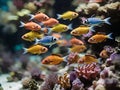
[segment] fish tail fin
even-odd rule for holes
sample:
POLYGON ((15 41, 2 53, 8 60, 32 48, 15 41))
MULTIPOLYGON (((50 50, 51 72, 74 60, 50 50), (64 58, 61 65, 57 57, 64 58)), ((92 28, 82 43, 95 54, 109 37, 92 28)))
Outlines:
POLYGON ((90 28, 91 31, 95 32, 94 25, 91 25, 90 28))
POLYGON ((112 33, 111 33, 106 36, 110 39, 114 39, 112 37, 112 33))
POLYGON ((97 59, 99 64, 103 64, 102 59, 103 58, 99 58, 97 59))
POLYGON ((71 48, 68 48, 68 49, 67 53, 71 53, 71 48))
POLYGON ((25 23, 21 21, 20 22, 21 25, 18 27, 24 27, 25 23))
POLYGON ((111 17, 107 17, 109 18, 104 19, 104 22, 109 25, 111 25, 110 21, 109 21, 111 17))
POLYGON ((70 30, 74 29, 72 27, 72 23, 68 25, 68 29, 70 30))
POLYGON ((29 14, 27 15, 31 17, 30 18, 29 21, 33 19, 34 19, 34 15, 33 14, 29 14))
POLYGON ((68 62, 67 57, 69 56, 64 56, 63 59, 64 62, 68 62))
POLYGON ((61 15, 59 14, 57 14, 57 19, 60 19, 61 17, 61 15))
POLYGON ((23 48, 24 52, 22 53, 25 54, 27 53, 27 48, 23 48))
POLYGON ((35 45, 39 43, 40 40, 36 38, 35 41, 35 45))

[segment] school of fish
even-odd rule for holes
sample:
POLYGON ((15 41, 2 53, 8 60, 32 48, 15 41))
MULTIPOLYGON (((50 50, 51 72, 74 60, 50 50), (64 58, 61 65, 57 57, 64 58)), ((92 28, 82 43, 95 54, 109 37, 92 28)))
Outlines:
MULTIPOLYGON (((96 56, 90 54, 86 54, 83 56, 78 56, 82 53, 85 52, 88 48, 86 44, 81 38, 81 36, 83 36, 89 33, 89 32, 93 32, 97 33, 88 38, 87 43, 91 44, 96 44, 107 41, 105 40, 107 39, 111 39, 112 41, 112 36, 111 38, 112 33, 108 34, 100 33, 102 32, 97 32, 94 30, 94 26, 102 24, 106 24, 111 25, 110 20, 112 18, 108 17, 104 19, 103 19, 92 16, 88 18, 81 18, 82 20, 82 24, 84 25, 79 25, 78 27, 74 28, 72 27, 72 23, 68 24, 70 25, 66 25, 64 24, 59 22, 59 19, 68 20, 70 21, 80 16, 79 15, 77 12, 71 11, 66 11, 65 13, 61 14, 57 14, 58 18, 57 19, 50 17, 44 13, 40 12, 36 13, 35 15, 31 14, 27 15, 30 17, 29 21, 25 23, 21 21, 19 22, 21 23, 20 27, 24 27, 26 30, 30 30, 29 32, 24 34, 21 38, 26 41, 33 42, 34 42, 34 45, 28 48, 24 48, 24 55, 25 53, 36 54, 44 54, 56 44, 59 46, 64 46, 68 47, 68 55, 63 57, 62 55, 54 54, 56 53, 51 53, 51 55, 46 56, 41 62, 42 64, 51 65, 57 65, 63 62, 63 61, 72 64, 72 63, 83 64, 89 64, 94 63, 92 62, 98 63, 99 61, 96 56), (77 55, 76 57, 71 59, 71 61, 70 63, 67 59, 70 53, 77 53, 77 55), (62 34, 67 32, 69 30, 71 37, 70 39, 66 39, 62 34), (77 37, 75 36, 79 36, 79 38, 77 37)), ((106 49, 103 49, 103 51, 101 51, 100 56, 102 58, 106 58, 108 57, 108 53, 106 49)))

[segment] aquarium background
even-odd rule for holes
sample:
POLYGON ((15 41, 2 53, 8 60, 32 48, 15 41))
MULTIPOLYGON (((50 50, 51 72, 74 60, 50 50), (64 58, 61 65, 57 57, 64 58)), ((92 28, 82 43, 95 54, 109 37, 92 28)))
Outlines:
MULTIPOLYGON (((120 1, 118 0, 0 0, 0 58, 0 90, 119 90, 120 88, 120 1), (45 53, 40 54, 36 54, 28 53, 24 54, 24 48, 29 48, 35 44, 35 41, 30 42, 22 39, 22 36, 31 31, 24 27, 20 27, 20 21, 27 23, 30 18, 29 14, 34 15, 39 12, 44 13, 51 18, 54 18, 59 21, 59 23, 67 25, 72 24, 72 30, 68 30, 65 32, 60 32, 56 33, 59 34, 63 41, 59 43, 56 43, 50 47, 46 46, 49 50, 45 53), (82 21, 83 16, 86 19, 94 17, 100 18, 103 20, 106 18, 110 17, 110 21, 111 25, 104 23, 94 26, 95 32, 90 31, 89 33, 80 35, 79 36, 71 35, 71 31, 80 26, 86 25, 82 21), (50 65, 42 64, 43 59, 51 55, 52 54, 56 54, 65 60, 56 65, 54 64, 50 65), (88 39, 98 33, 102 33, 100 34, 107 35, 112 33, 112 39, 107 39, 102 42, 93 44, 93 43, 88 42, 88 39), (76 38, 82 41, 86 48, 83 52, 72 51, 73 45, 69 42, 72 38, 76 38), (66 11, 72 11, 78 13, 77 17, 71 20, 64 20, 63 18, 59 19, 58 18, 57 14, 63 15, 66 11), (89 59, 84 60, 84 62, 78 62, 86 55, 90 55, 95 57, 99 62, 90 61, 89 59), (102 50, 107 50, 103 54, 102 50), (86 64, 88 62, 91 64, 86 64), (76 58, 79 57, 79 59, 76 58)), ((52 36, 53 32, 50 34, 44 34, 44 37, 48 35, 52 36)), ((31 21, 38 23, 37 24, 41 25, 40 22, 37 22, 34 20, 31 21)), ((53 28, 51 27, 45 27, 48 28, 53 28)), ((87 25, 90 26, 92 25, 87 25)))

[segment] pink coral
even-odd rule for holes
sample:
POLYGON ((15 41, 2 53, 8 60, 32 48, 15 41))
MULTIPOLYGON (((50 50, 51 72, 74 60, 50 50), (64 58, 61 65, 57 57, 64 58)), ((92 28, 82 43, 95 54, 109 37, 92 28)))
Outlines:
POLYGON ((73 63, 77 63, 78 59, 80 58, 78 54, 79 53, 73 53, 73 52, 69 54, 67 58, 68 62, 68 66, 69 65, 73 63))
POLYGON ((93 64, 85 64, 81 66, 80 65, 77 69, 76 67, 75 70, 77 73, 79 77, 83 77, 87 79, 95 78, 99 73, 100 71, 99 65, 98 67, 96 63, 91 63, 93 64))

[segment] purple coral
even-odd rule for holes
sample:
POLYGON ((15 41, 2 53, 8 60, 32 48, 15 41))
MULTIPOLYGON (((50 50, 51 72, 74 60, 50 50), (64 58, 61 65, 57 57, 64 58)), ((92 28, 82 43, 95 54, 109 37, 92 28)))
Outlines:
POLYGON ((40 75, 41 77, 41 72, 39 68, 34 68, 31 70, 31 74, 32 78, 36 80, 36 81, 41 80, 40 75))
MULTIPOLYGON (((118 80, 114 78, 106 78, 105 80, 105 84, 106 90, 119 90, 117 89, 118 87, 117 88, 118 80)), ((120 90, 120 88, 118 89, 120 90)))
POLYGON ((72 83, 72 89, 70 90, 81 90, 84 86, 84 85, 77 77, 72 83))
POLYGON ((77 73, 79 77, 83 77, 87 79, 96 78, 97 74, 98 75, 100 71, 99 65, 98 67, 96 63, 91 63, 93 64, 85 64, 81 66, 80 66, 74 70, 77 72, 77 73))
POLYGON ((117 64, 115 63, 119 64, 120 60, 119 62, 120 58, 120 54, 119 54, 115 52, 116 53, 114 53, 109 56, 111 57, 107 59, 106 62, 107 64, 111 64, 112 63, 117 64))
POLYGON ((57 85, 58 81, 58 75, 56 73, 52 73, 47 76, 49 77, 46 77, 45 82, 41 87, 41 89, 39 90, 53 90, 53 89, 56 83, 57 85))

